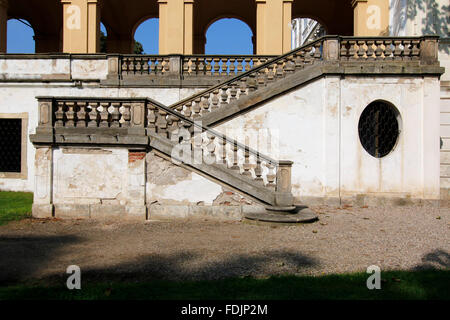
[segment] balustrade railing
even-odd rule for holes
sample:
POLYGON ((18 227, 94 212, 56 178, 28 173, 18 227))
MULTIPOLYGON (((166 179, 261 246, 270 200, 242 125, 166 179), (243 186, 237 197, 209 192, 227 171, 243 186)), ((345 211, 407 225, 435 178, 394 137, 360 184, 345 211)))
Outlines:
POLYGON ((280 57, 261 64, 239 75, 181 101, 171 106, 171 108, 191 119, 198 119, 206 114, 226 107, 231 103, 275 81, 295 72, 298 69, 302 69, 306 66, 311 65, 318 61, 322 61, 324 39, 320 39, 280 57))
POLYGON ((202 76, 235 76, 251 70, 252 69, 276 57, 274 56, 214 56, 192 55, 190 56, 183 56, 183 74, 185 77, 202 76))
POLYGON ((173 105, 171 107, 189 118, 197 119, 211 112, 224 108, 241 97, 248 95, 269 84, 306 67, 318 63, 328 63, 336 65, 340 63, 374 61, 419 61, 423 65, 437 63, 438 37, 394 38, 365 38, 347 37, 325 36, 288 53, 257 66, 217 85, 200 92, 173 105))
MULTIPOLYGON (((82 137, 84 133, 90 136, 94 132, 100 135, 117 134, 121 129, 126 130, 123 134, 129 134, 128 130, 135 128, 145 128, 149 137, 156 136, 164 140, 170 140, 174 146, 181 146, 184 151, 187 147, 190 152, 189 158, 175 159, 183 161, 188 164, 192 161, 218 166, 257 187, 261 187, 271 191, 290 193, 290 173, 292 162, 286 161, 278 161, 262 154, 248 146, 204 126, 163 105, 148 99, 80 98, 71 98, 39 97, 39 124, 37 133, 49 132, 53 129, 57 130, 55 135, 82 137)), ((80 138, 82 143, 86 143, 86 139, 80 138)), ((73 139, 66 141, 77 142, 73 139)))

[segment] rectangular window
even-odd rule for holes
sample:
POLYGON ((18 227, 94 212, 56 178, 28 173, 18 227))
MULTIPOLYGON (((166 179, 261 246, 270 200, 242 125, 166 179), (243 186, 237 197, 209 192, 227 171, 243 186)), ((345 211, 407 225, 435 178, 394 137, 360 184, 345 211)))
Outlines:
POLYGON ((0 114, 0 178, 22 179, 26 179, 27 175, 26 151, 27 141, 27 132, 28 114, 0 114))

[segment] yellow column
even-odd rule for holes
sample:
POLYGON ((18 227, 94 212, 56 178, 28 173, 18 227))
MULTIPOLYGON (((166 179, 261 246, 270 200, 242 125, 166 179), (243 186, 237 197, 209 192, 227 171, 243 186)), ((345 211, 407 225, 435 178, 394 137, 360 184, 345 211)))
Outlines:
POLYGON ((192 54, 193 50, 193 8, 194 0, 158 0, 159 6, 159 54, 192 54))
POLYGON ((257 47, 256 53, 263 55, 278 55, 290 51, 291 41, 291 36, 292 4, 293 0, 256 0, 257 6, 257 33, 256 37, 257 47))
POLYGON ((63 51, 67 53, 96 53, 100 51, 100 13, 99 4, 100 0, 61 0, 63 7, 63 20, 64 24, 63 31, 63 51))
POLYGON ((354 9, 354 36, 381 36, 389 34, 389 0, 353 0, 352 4, 354 9))
POLYGON ((8 12, 7 14, 8 8, 8 0, 0 0, 0 53, 6 53, 7 51, 7 30, 8 12))

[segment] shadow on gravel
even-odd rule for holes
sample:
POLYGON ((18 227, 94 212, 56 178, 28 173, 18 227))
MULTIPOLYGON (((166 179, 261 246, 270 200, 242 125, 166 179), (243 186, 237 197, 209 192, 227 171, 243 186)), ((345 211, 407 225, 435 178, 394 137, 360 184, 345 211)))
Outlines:
POLYGON ((447 251, 443 250, 435 250, 423 256, 422 260, 422 264, 419 265, 415 267, 416 270, 437 269, 441 269, 443 268, 450 269, 450 255, 447 251))
MULTIPOLYGON (((210 253, 204 252, 184 251, 169 255, 159 254, 146 255, 121 263, 108 265, 108 261, 104 261, 105 267, 95 267, 97 261, 93 261, 94 267, 90 267, 79 264, 82 272, 83 283, 90 281, 130 281, 163 280, 212 280, 237 277, 257 277, 262 274, 267 275, 273 274, 300 273, 318 264, 316 259, 297 252, 271 250, 256 254, 237 255, 219 260, 204 258, 210 253)), ((87 240, 73 236, 53 237, 0 237, 0 285, 12 285, 22 283, 38 282, 46 285, 64 283, 67 279, 66 268, 71 264, 78 264, 75 260, 70 263, 62 261, 70 257, 70 251, 64 251, 66 246, 70 246, 87 240), (48 274, 49 267, 60 270, 57 274, 48 274), (61 258, 63 252, 65 257, 61 258)), ((73 259, 77 259, 75 253, 73 259)))
POLYGON ((0 285, 13 283, 30 279, 43 268, 51 264, 53 259, 57 257, 59 252, 65 246, 79 241, 79 237, 69 236, 50 236, 46 237, 0 237, 0 285))

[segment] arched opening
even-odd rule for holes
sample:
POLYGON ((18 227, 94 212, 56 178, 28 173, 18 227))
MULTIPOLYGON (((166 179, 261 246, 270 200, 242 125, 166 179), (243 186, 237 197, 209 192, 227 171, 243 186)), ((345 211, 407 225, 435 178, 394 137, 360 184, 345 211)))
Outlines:
POLYGON ((107 39, 108 33, 106 28, 104 24, 101 21, 100 26, 100 52, 103 53, 107 53, 107 39))
POLYGON ((159 54, 159 18, 151 18, 146 20, 139 24, 134 33, 134 54, 159 54))
POLYGON ((244 22, 235 18, 223 18, 216 21, 207 28, 206 35, 205 54, 243 55, 250 55, 254 53, 253 37, 253 33, 250 27, 244 22))
POLYGON ((291 48, 295 49, 306 44, 315 40, 327 34, 326 28, 318 21, 314 19, 310 18, 297 18, 292 21, 291 48))
POLYGON ((9 19, 7 25, 7 53, 23 53, 32 54, 36 52, 35 47, 36 47, 34 38, 35 34, 33 28, 29 22, 23 19, 9 19))

